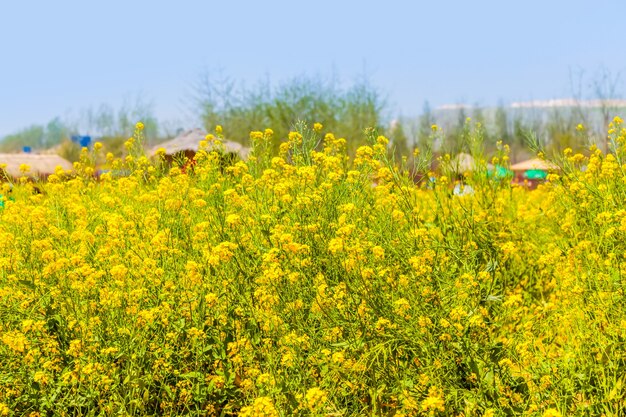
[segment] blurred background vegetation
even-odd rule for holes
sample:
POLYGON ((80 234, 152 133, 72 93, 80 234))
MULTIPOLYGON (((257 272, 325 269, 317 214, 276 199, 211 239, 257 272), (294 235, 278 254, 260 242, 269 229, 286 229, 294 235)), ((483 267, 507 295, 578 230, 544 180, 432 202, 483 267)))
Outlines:
POLYGON ((389 119, 387 102, 383 94, 370 83, 366 77, 359 78, 350 85, 344 86, 334 77, 326 78, 319 76, 308 77, 301 76, 273 86, 267 81, 263 81, 251 88, 225 77, 212 78, 208 73, 197 86, 196 102, 205 128, 210 131, 218 124, 223 126, 225 134, 229 139, 248 145, 250 131, 268 128, 274 129, 274 145, 285 139, 298 121, 304 121, 311 124, 317 122, 322 123, 325 130, 350 139, 348 143, 349 149, 353 151, 365 140, 364 130, 371 126, 383 131, 389 119))
POLYGON ((15 133, 6 136, 0 140, 0 152, 12 153, 22 151, 24 147, 29 147, 35 152, 43 152, 56 153, 70 161, 77 161, 81 148, 79 144, 72 142, 71 137, 75 135, 87 135, 98 141, 103 142, 107 150, 121 156, 124 150, 124 142, 132 135, 136 122, 141 120, 144 124, 147 139, 156 141, 160 138, 162 129, 154 115, 154 105, 138 97, 132 101, 128 100, 117 109, 107 104, 82 110, 78 116, 61 118, 56 117, 44 125, 34 124, 15 133))
POLYGON ((436 152, 456 153, 468 150, 465 138, 468 118, 482 125, 485 151, 494 150, 499 139, 511 146, 511 160, 516 161, 530 157, 525 138, 528 131, 534 132, 548 150, 561 150, 567 147, 578 150, 594 142, 606 150, 606 127, 613 116, 625 114, 626 104, 622 99, 620 74, 613 74, 603 68, 590 76, 581 71, 570 74, 571 98, 564 100, 504 104, 488 107, 477 105, 452 105, 433 109, 428 103, 424 103, 422 114, 413 118, 395 114, 386 94, 374 86, 365 75, 347 83, 334 76, 301 76, 276 84, 264 79, 251 87, 228 77, 205 72, 194 86, 189 106, 196 122, 196 126, 176 126, 158 121, 154 114, 154 104, 139 97, 127 101, 117 109, 105 104, 83 110, 77 117, 57 117, 45 124, 29 126, 0 140, 0 152, 20 152, 26 145, 36 152, 55 152, 73 162, 78 158, 80 146, 69 139, 74 135, 88 135, 104 144, 107 151, 120 156, 124 151, 123 143, 132 134, 136 121, 144 122, 147 145, 153 145, 172 137, 185 130, 201 126, 209 133, 218 125, 222 125, 227 139, 249 145, 249 131, 271 128, 275 131, 274 146, 286 138, 298 121, 323 123, 325 131, 347 139, 350 153, 366 142, 364 130, 371 126, 390 138, 397 155, 411 156, 413 148, 429 148, 436 152), (443 134, 434 139, 431 128, 435 124, 442 128, 443 134))

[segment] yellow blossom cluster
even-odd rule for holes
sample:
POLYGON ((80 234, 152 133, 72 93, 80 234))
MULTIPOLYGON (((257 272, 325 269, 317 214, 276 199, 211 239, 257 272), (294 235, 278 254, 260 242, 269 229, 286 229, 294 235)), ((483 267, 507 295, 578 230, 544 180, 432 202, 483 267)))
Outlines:
MULTIPOLYGON (((430 157, 426 149, 397 165, 388 138, 368 129, 369 144, 348 155, 347 139, 324 131, 322 124, 298 125, 278 149, 271 148, 272 129, 251 132, 252 153, 248 159, 225 164, 219 149, 221 126, 203 142, 191 169, 166 163, 163 149, 152 160, 142 153, 143 124, 138 123, 126 158, 102 157, 111 172, 94 179, 95 164, 105 145, 83 152, 73 172, 57 171, 34 195, 31 183, 16 184, 0 211, 0 416, 46 415, 352 416, 363 415, 414 416, 557 416, 622 415, 626 409, 626 280, 626 174, 624 169, 626 133, 619 118, 609 128, 610 151, 565 149, 546 182, 533 191, 485 174, 488 160, 508 164, 508 147, 498 143, 498 155, 475 156, 485 167, 462 175, 472 192, 462 196, 453 193, 454 174, 443 169, 452 159, 442 155, 439 168, 418 159, 430 157)), ((433 134, 442 134, 440 126, 432 125, 433 134)), ((472 141, 481 133, 468 131, 472 141)))

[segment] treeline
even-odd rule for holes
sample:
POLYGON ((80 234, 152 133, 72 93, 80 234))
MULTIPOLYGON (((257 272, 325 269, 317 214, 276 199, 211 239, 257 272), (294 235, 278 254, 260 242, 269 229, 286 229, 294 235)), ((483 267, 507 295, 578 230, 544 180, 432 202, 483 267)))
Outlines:
MULTIPOLYGON (((275 85, 266 80, 250 87, 229 78, 205 75, 195 87, 191 106, 200 124, 209 132, 220 124, 227 139, 249 145, 249 132, 270 127, 274 132, 275 147, 293 130, 297 122, 322 123, 326 132, 332 132, 347 139, 349 153, 366 143, 365 129, 373 127, 390 138, 396 155, 411 155, 414 148, 428 148, 436 153, 468 151, 467 134, 470 124, 481 123, 485 152, 493 151, 500 140, 510 146, 513 160, 520 160, 530 155, 526 142, 528 132, 534 132, 542 141, 545 148, 557 150, 569 147, 576 150, 595 142, 606 150, 606 127, 609 119, 616 115, 624 115, 624 106, 620 107, 615 82, 603 89, 596 85, 594 107, 582 98, 582 94, 574 95, 573 105, 538 108, 512 108, 502 104, 494 108, 460 106, 444 109, 432 109, 426 102, 420 117, 395 117, 384 94, 363 77, 348 83, 340 82, 336 77, 300 76, 275 85), (433 130, 434 124, 441 128, 433 130)), ((151 104, 139 98, 116 109, 107 105, 87 109, 75 118, 56 118, 44 125, 34 125, 6 137, 0 141, 0 152, 18 152, 25 146, 38 150, 54 148, 57 153, 71 161, 76 160, 81 147, 70 140, 71 135, 88 134, 104 143, 108 151, 118 155, 124 152, 123 143, 132 134, 136 121, 143 121, 148 144, 153 144, 180 132, 180 125, 174 130, 157 121, 151 104)))
POLYGON ((566 148, 571 148, 576 151, 586 147, 593 143, 603 149, 607 149, 607 130, 608 120, 617 115, 624 116, 626 112, 626 102, 612 100, 609 105, 603 107, 602 103, 583 101, 568 105, 549 107, 512 107, 501 104, 496 107, 489 108, 477 106, 440 109, 434 110, 426 103, 421 115, 416 118, 403 118, 395 122, 401 125, 406 139, 412 146, 420 148, 430 147, 439 152, 457 153, 468 150, 466 141, 468 122, 474 125, 478 124, 482 125, 482 139, 487 152, 494 150, 498 141, 508 144, 511 150, 511 159, 520 160, 531 156, 527 142, 528 134, 532 132, 539 138, 543 147, 551 152, 557 152, 566 148), (440 135, 433 135, 432 126, 437 125, 440 130, 440 135))
POLYGON ((274 145, 285 139, 298 121, 323 124, 325 131, 333 132, 348 139, 348 147, 352 151, 365 140, 364 129, 371 127, 386 130, 388 107, 384 95, 365 78, 359 79, 348 85, 340 83, 336 78, 312 77, 297 77, 273 86, 269 81, 261 82, 249 89, 242 83, 226 78, 212 78, 207 75, 197 87, 197 101, 204 127, 211 131, 216 124, 222 125, 226 136, 230 139, 248 145, 250 131, 266 128, 274 129, 274 145))
POLYGON ((71 161, 77 160, 80 153, 80 145, 70 139, 75 135, 87 135, 104 143, 108 151, 118 155, 122 154, 124 150, 124 142, 133 134, 135 123, 140 120, 144 123, 146 136, 150 140, 157 140, 162 134, 170 134, 160 126, 154 114, 153 105, 139 98, 133 102, 127 102, 118 108, 105 104, 85 109, 77 116, 57 117, 42 125, 34 124, 15 133, 6 136, 0 140, 0 152, 21 152, 25 146, 36 152, 51 150, 65 158, 71 161))
POLYGON ((394 117, 385 96, 364 78, 346 86, 333 78, 311 77, 299 77, 273 86, 268 82, 262 82, 250 88, 230 79, 206 77, 196 89, 198 106, 205 129, 211 131, 217 123, 223 126, 225 134, 229 139, 248 144, 250 131, 270 127, 275 131, 275 144, 284 139, 299 119, 310 124, 317 122, 324 124, 324 129, 347 139, 349 152, 366 143, 364 129, 373 127, 390 138, 396 154, 410 156, 415 148, 427 148, 436 153, 455 153, 469 151, 468 132, 479 123, 485 152, 495 151, 498 140, 510 146, 512 160, 520 160, 532 156, 526 141, 531 131, 548 151, 556 151, 568 148, 579 150, 593 142, 603 149, 609 147, 606 142, 608 121, 616 115, 625 115, 624 101, 618 100, 619 92, 616 80, 605 74, 601 81, 590 83, 594 88, 584 94, 581 90, 573 94, 573 99, 551 104, 526 105, 514 107, 501 103, 497 107, 465 106, 434 110, 426 102, 420 117, 394 117))

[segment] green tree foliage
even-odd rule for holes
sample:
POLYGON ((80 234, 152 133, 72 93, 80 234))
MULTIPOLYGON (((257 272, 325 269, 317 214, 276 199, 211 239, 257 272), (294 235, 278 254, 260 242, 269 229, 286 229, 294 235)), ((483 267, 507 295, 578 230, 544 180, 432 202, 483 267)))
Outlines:
POLYGON ((481 106, 475 105, 473 108, 472 115, 471 117, 473 122, 479 123, 482 127, 485 145, 490 148, 495 146, 497 140, 494 136, 490 130, 486 129, 487 123, 485 114, 484 110, 481 106))
POLYGON ((430 143, 432 136, 432 127, 436 122, 432 110, 428 101, 426 101, 423 106, 422 114, 419 118, 419 124, 417 136, 417 147, 420 149, 433 148, 435 144, 430 143))
POLYGON ((64 139, 60 144, 56 153, 63 158, 71 162, 75 162, 80 159, 81 147, 77 144, 68 139, 64 139))
POLYGON ((61 142, 68 137, 68 128, 58 116, 47 123, 45 130, 46 132, 46 141, 45 146, 48 147, 61 142))
POLYGON ((158 121, 154 115, 153 104, 140 98, 137 98, 133 101, 127 100, 117 109, 107 104, 102 104, 97 107, 91 107, 83 110, 78 121, 74 123, 74 130, 86 133, 101 138, 105 141, 110 140, 118 141, 122 139, 126 139, 132 135, 134 131, 136 122, 141 121, 144 125, 144 130, 147 140, 150 142, 158 137, 158 121))
POLYGON ((306 76, 297 77, 274 86, 267 81, 258 83, 254 88, 248 88, 227 78, 213 79, 207 75, 198 86, 197 97, 203 122, 207 130, 212 130, 217 124, 222 125, 227 138, 245 144, 249 144, 249 133, 261 126, 271 127, 274 131, 274 147, 292 131, 297 121, 301 120, 309 124, 317 122, 324 124, 324 130, 333 132, 348 139, 348 149, 353 150, 365 142, 364 128, 373 127, 382 132, 383 114, 386 107, 386 103, 380 92, 365 79, 357 81, 344 89, 335 78, 326 79, 319 76, 312 77, 306 76))
POLYGON ((505 143, 510 143, 510 132, 507 113, 502 102, 501 101, 496 109, 494 125, 494 134, 497 140, 501 140, 505 143))
POLYGON ((132 135, 137 122, 141 121, 144 125, 144 130, 148 145, 154 143, 158 140, 159 129, 157 120, 153 113, 153 104, 138 98, 133 102, 127 101, 118 109, 106 104, 88 108, 80 112, 80 117, 73 119, 63 119, 56 117, 44 125, 33 125, 7 136, 0 140, 0 152, 20 152, 26 145, 36 151, 46 150, 58 146, 57 152, 62 156, 71 161, 77 160, 81 148, 70 140, 71 136, 77 134, 84 134, 91 135, 93 139, 103 142, 106 150, 120 156, 124 151, 123 142, 132 135))
POLYGON ((411 157, 412 151, 410 148, 409 140, 406 134, 403 126, 400 121, 395 121, 392 125, 389 131, 389 136, 391 140, 392 147, 394 156, 396 162, 401 162, 403 157, 411 157))
POLYGON ((37 149, 42 148, 46 148, 49 144, 46 129, 43 125, 32 125, 13 134, 7 135, 0 143, 0 151, 5 152, 12 152, 20 150, 24 147, 27 146, 37 149))
POLYGON ((548 121, 545 126, 546 135, 550 138, 547 149, 552 151, 557 152, 566 148, 571 148, 577 151, 582 150, 586 144, 585 140, 581 136, 576 134, 575 127, 576 125, 573 119, 573 113, 569 114, 565 114, 557 109, 555 109, 550 114, 548 121))

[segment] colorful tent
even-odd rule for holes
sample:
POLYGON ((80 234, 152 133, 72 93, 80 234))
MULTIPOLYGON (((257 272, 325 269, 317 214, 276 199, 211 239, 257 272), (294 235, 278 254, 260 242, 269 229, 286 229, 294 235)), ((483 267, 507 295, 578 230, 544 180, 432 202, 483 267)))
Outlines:
POLYGON ((488 177, 493 177, 499 179, 505 178, 509 178, 513 177, 514 173, 510 170, 500 165, 496 165, 495 167, 489 169, 487 173, 488 177))
POLYGON ((542 171, 555 170, 559 167, 548 161, 543 160, 541 159, 535 158, 524 161, 520 162, 511 166, 510 169, 514 171, 544 170, 542 171))
POLYGON ((531 170, 529 170, 524 173, 523 176, 525 179, 534 180, 542 180, 546 178, 547 176, 547 172, 543 170, 535 169, 531 170))

